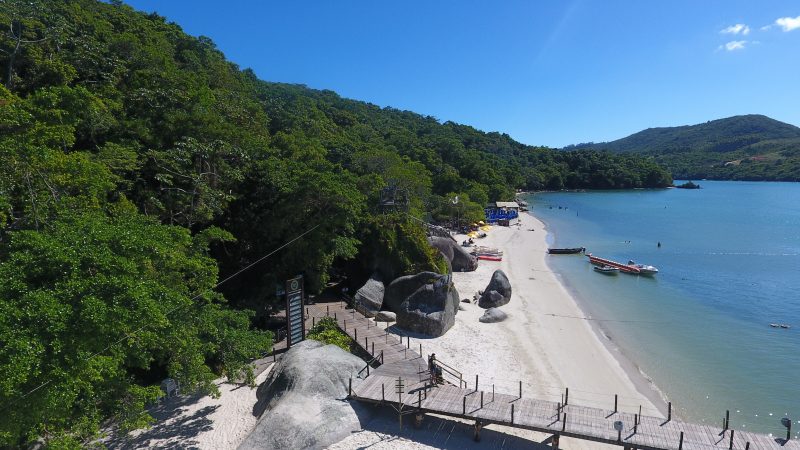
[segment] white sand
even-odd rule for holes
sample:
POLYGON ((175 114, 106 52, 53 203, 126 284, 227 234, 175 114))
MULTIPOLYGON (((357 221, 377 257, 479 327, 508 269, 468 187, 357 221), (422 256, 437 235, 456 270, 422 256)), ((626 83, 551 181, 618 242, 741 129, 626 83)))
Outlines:
MULTIPOLYGON (((171 397, 149 411, 157 421, 151 428, 135 431, 126 436, 116 434, 112 431, 108 438, 100 440, 110 448, 119 449, 170 448, 184 448, 218 450, 223 449, 236 449, 253 429, 258 418, 253 415, 253 408, 257 402, 256 389, 248 386, 226 382, 223 377, 215 381, 221 393, 220 398, 216 399, 206 396, 193 395, 171 397)), ((275 364, 272 364, 256 377, 256 385, 262 384, 275 364)))
MULTIPOLYGON (((462 303, 453 328, 440 338, 412 337, 412 345, 417 348, 422 342, 424 354, 436 353, 437 359, 461 371, 472 387, 478 373, 480 390, 490 391, 493 384, 498 392, 517 393, 522 379, 524 396, 560 401, 566 385, 570 388, 569 403, 612 409, 614 394, 619 394, 620 410, 634 412, 641 404, 646 415, 661 415, 649 398, 658 398, 637 373, 629 376, 621 364, 626 362, 608 342, 603 342, 574 300, 547 265, 546 233, 542 222, 524 213, 519 226, 491 228, 487 238, 476 240, 478 245, 494 247, 504 251, 503 262, 481 261, 476 272, 454 273, 454 282, 462 299, 470 298, 485 288, 496 268, 503 270, 509 278, 513 292, 511 302, 501 308, 510 316, 504 323, 485 324, 478 321, 484 310, 473 303, 462 303)), ((106 439, 111 448, 163 448, 236 449, 253 428, 257 419, 251 413, 256 401, 256 391, 246 387, 223 383, 219 381, 222 398, 198 397, 182 397, 171 400, 153 411, 160 419, 153 428, 133 433, 128 439, 106 439)), ((364 429, 330 447, 337 450, 372 449, 485 449, 550 448, 536 444, 548 437, 543 434, 494 425, 484 428, 481 443, 472 442, 472 424, 446 417, 428 417, 419 431, 410 426, 410 416, 401 431, 396 417, 389 408, 375 408, 376 417, 363 424, 364 429)), ((566 438, 561 440, 561 448, 572 449, 613 448, 602 444, 566 438)), ((257 377, 259 383, 266 378, 269 368, 257 377)), ((465 236, 457 236, 459 243, 465 236)))
MULTIPOLYGON (((523 395, 560 402, 565 387, 569 387, 569 403, 613 409, 614 393, 619 395, 620 410, 634 412, 642 405, 644 414, 660 416, 660 412, 648 398, 658 398, 637 373, 631 376, 623 369, 618 352, 602 341, 578 305, 546 263, 548 257, 579 257, 547 255, 546 231, 542 222, 527 214, 522 214, 520 226, 492 227, 486 238, 476 240, 476 244, 504 250, 503 262, 481 261, 476 272, 454 273, 454 282, 462 299, 472 299, 476 292, 485 288, 495 270, 502 269, 509 278, 513 293, 510 303, 501 308, 510 316, 502 323, 485 324, 478 321, 484 310, 473 303, 462 303, 463 310, 457 314, 455 325, 443 337, 432 339, 412 338, 412 347, 422 343, 424 354, 436 353, 437 359, 461 371, 471 387, 475 382, 475 374, 479 375, 479 389, 489 391, 493 383, 498 392, 518 393, 519 381, 523 380, 523 395)), ((446 423, 443 428, 461 429, 458 438, 428 431, 399 433, 396 417, 383 417, 365 424, 365 431, 355 434, 336 445, 335 449, 383 448, 472 448, 471 433, 468 426, 449 419, 434 419, 446 423)), ((513 441, 499 435, 478 444, 474 448, 515 448, 513 441)), ((562 439, 561 448, 603 448, 601 444, 572 439, 562 439)), ((491 425, 487 429, 503 429, 531 441, 541 441, 546 435, 491 425)), ((460 243, 465 236, 456 236, 460 243)))

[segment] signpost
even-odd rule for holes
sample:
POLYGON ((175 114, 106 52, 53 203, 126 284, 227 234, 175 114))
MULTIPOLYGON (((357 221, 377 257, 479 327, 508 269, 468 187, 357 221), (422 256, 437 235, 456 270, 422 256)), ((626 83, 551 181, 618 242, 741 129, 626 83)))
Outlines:
POLYGON ((303 303, 303 279, 301 275, 297 277, 286 281, 286 306, 287 328, 287 348, 304 340, 305 332, 305 321, 303 303))

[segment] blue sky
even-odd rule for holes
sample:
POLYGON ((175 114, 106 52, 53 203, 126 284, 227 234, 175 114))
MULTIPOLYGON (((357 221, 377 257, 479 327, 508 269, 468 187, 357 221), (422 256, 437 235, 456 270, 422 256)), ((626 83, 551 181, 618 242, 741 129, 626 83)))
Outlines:
POLYGON ((649 127, 692 124, 739 114, 760 113, 800 126, 800 1, 715 0, 653 1, 616 0, 510 1, 292 1, 126 0, 136 10, 155 11, 182 26, 186 33, 211 37, 228 58, 243 68, 250 67, 263 80, 306 84, 313 88, 334 90, 342 96, 467 124, 486 131, 501 131, 526 144, 561 147, 572 143, 613 140, 649 127))

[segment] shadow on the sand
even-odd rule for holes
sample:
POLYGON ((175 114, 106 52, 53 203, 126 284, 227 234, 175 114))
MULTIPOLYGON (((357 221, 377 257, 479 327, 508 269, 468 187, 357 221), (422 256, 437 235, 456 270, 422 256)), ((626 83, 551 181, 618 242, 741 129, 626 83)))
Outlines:
POLYGON ((473 439, 474 424, 445 417, 426 415, 420 428, 414 428, 414 414, 404 415, 402 428, 400 428, 397 412, 393 408, 386 406, 364 406, 355 408, 361 422, 363 430, 381 434, 374 443, 359 448, 359 450, 365 450, 372 446, 381 443, 385 444, 401 438, 437 448, 458 450, 473 449, 484 449, 501 448, 505 450, 529 449, 553 449, 548 445, 542 442, 497 431, 493 429, 485 428, 480 431, 481 441, 476 443, 473 439), (362 410, 362 408, 371 410, 369 412, 362 410))
POLYGON ((156 420, 151 428, 126 435, 120 432, 116 432, 108 439, 104 441, 108 448, 119 449, 136 449, 157 447, 164 449, 188 449, 197 448, 197 441, 192 439, 201 433, 210 430, 213 422, 208 418, 219 406, 208 406, 200 409, 189 415, 185 414, 188 406, 197 402, 203 395, 197 395, 173 397, 150 409, 149 412, 156 420))

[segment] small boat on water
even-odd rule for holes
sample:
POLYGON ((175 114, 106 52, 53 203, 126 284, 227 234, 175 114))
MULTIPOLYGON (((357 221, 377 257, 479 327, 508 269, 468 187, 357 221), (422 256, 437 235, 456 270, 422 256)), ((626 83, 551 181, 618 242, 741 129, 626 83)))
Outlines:
POLYGON ((636 267, 641 275, 653 275, 658 273, 658 269, 651 265, 640 264, 636 263, 632 260, 629 260, 628 263, 629 266, 636 267))
POLYGON ((580 253, 585 252, 585 248, 583 247, 579 247, 577 248, 548 248, 548 253, 551 254, 576 254, 580 253))
POLYGON ((604 266, 594 266, 593 268, 596 272, 608 275, 616 275, 621 270, 618 268, 606 265, 602 265, 604 266))
POLYGON ((631 260, 626 264, 621 263, 611 260, 594 256, 590 252, 586 255, 589 259, 590 263, 601 266, 605 266, 605 265, 618 268, 622 272, 632 274, 651 276, 658 273, 658 269, 654 266, 642 264, 638 264, 631 260))
POLYGON ((780 328, 787 329, 791 328, 791 325, 787 324, 770 323, 770 326, 774 328, 780 328))

